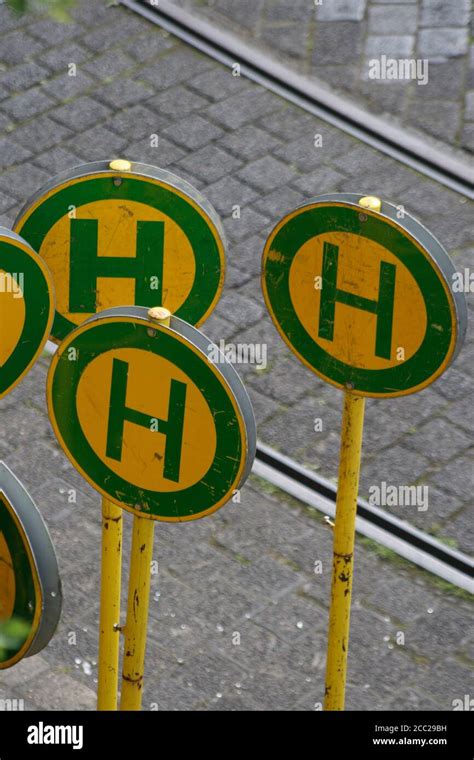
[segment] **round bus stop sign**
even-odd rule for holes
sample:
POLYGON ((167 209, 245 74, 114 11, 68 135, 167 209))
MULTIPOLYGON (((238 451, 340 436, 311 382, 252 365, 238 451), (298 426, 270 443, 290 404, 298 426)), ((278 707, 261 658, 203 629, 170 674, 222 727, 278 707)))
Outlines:
POLYGON ((383 202, 380 211, 360 207, 361 196, 354 194, 330 194, 315 198, 286 215, 269 235, 263 254, 262 288, 269 312, 281 336, 297 356, 323 380, 362 396, 385 397, 401 396, 421 390, 438 378, 454 358, 461 347, 466 327, 466 306, 464 296, 451 290, 455 267, 441 245, 420 223, 399 207, 383 202))
POLYGON ((45 263, 20 236, 4 228, 0 228, 0 399, 18 384, 34 363, 43 349, 50 331, 54 313, 52 280, 45 263))
POLYGON ((199 330, 172 316, 170 328, 151 321, 147 309, 140 307, 117 307, 95 316, 73 331, 61 344, 52 361, 48 378, 48 403, 50 419, 61 446, 74 465, 93 486, 114 503, 140 516, 165 521, 185 521, 202 517, 216 510, 232 497, 248 476, 255 456, 256 437, 255 422, 250 401, 238 375, 222 354, 219 362, 214 360, 219 351, 199 330))
POLYGON ((13 228, 26 239, 46 262, 53 276, 56 290, 56 312, 51 338, 58 343, 75 327, 99 311, 124 304, 152 307, 159 304, 193 325, 200 325, 211 312, 220 296, 224 278, 224 236, 218 215, 206 199, 188 183, 172 174, 152 166, 120 160, 85 164, 55 178, 41 189, 22 209, 13 228))
POLYGON ((22 484, 4 463, 0 461, 0 669, 9 668, 24 657, 36 654, 46 646, 56 630, 61 610, 61 587, 56 557, 48 531, 38 510, 22 484))

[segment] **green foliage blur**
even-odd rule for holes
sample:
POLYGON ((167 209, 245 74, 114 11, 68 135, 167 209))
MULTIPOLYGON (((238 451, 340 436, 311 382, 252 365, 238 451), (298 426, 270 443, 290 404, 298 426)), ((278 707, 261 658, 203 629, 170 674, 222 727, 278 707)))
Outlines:
POLYGON ((46 12, 56 21, 67 22, 71 20, 69 10, 75 6, 77 0, 6 0, 6 4, 15 11, 19 13, 24 13, 28 11, 34 11, 39 13, 46 12))
POLYGON ((30 624, 23 620, 17 617, 13 617, 5 622, 0 623, 0 663, 9 657, 12 650, 17 651, 22 645, 28 636, 30 629, 30 624))

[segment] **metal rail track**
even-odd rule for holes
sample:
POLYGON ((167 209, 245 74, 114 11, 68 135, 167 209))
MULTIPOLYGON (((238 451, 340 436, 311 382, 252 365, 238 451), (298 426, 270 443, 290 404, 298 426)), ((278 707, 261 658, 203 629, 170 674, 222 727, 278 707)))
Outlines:
POLYGON ((262 85, 309 112, 382 152, 469 198, 474 199, 473 166, 462 156, 449 152, 428 142, 422 137, 405 130, 361 109, 350 100, 334 93, 314 80, 291 70, 255 47, 248 45, 236 36, 213 25, 172 4, 169 0, 120 0, 121 4, 138 13, 207 55, 229 67, 238 62, 241 68, 241 75, 262 85))
MULTIPOLYGON (((227 66, 240 63, 242 75, 262 85, 367 144, 469 198, 474 198, 471 171, 466 162, 454 155, 447 154, 414 135, 401 130, 366 112, 307 78, 293 72, 254 48, 247 45, 233 35, 223 31, 164 0, 155 5, 148 0, 120 0, 121 4, 140 14, 202 52, 227 66)), ((465 590, 474 592, 474 561, 466 555, 450 548, 426 533, 359 498, 357 512, 357 531, 385 546, 416 565, 465 590)), ((337 486, 259 441, 253 472, 305 504, 322 512, 329 517, 335 517, 337 486)))

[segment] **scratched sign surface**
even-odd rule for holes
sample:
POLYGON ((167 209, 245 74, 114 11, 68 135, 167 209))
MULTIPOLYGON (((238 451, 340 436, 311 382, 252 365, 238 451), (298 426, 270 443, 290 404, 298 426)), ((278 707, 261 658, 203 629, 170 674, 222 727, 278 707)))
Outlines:
POLYGON ((48 403, 51 422, 61 445, 73 463, 90 483, 115 503, 139 515, 165 521, 192 520, 215 511, 227 501, 248 475, 255 453, 255 423, 249 399, 239 377, 228 362, 212 363, 208 358, 209 348, 216 348, 198 330, 173 316, 170 328, 151 322, 146 309, 120 308, 106 311, 75 329, 61 345, 53 360, 48 377, 48 403))
POLYGON ((282 337, 302 361, 326 381, 360 395, 379 397, 399 396, 421 390, 442 374, 459 350, 465 332, 466 310, 463 294, 453 294, 451 287, 455 267, 437 240, 416 220, 398 207, 383 202, 380 213, 358 206, 359 195, 345 194, 316 198, 286 215, 271 233, 264 250, 262 284, 267 307, 282 337))
POLYGON ((46 262, 52 274, 56 289, 56 313, 51 336, 58 343, 76 326, 101 310, 120 305, 162 306, 194 325, 200 325, 212 311, 221 293, 224 277, 224 243, 220 220, 212 206, 191 185, 170 173, 152 166, 121 161, 88 163, 55 178, 41 189, 24 207, 15 221, 14 229, 25 238, 46 262))

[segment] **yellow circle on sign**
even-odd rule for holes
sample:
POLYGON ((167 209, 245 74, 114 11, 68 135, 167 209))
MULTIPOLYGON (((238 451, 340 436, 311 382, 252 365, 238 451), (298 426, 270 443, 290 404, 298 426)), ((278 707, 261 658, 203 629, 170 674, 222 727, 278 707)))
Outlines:
POLYGON ((390 251, 377 242, 351 233, 338 231, 316 236, 307 241, 297 252, 290 268, 289 279, 290 296, 296 314, 309 335, 331 355, 350 366, 365 369, 384 369, 398 365, 401 359, 405 361, 415 354, 422 343, 426 332, 427 317, 424 298, 413 276, 390 251), (380 264, 385 262, 397 268, 397 274, 393 305, 392 352, 390 359, 378 357, 374 352, 374 346, 377 323, 377 314, 339 302, 335 310, 334 331, 331 341, 319 336, 319 320, 323 282, 323 254, 325 244, 333 244, 341 253, 339 260, 337 283, 339 289, 376 302, 378 297, 380 264))
POLYGON ((103 276, 97 277, 95 311, 78 313, 70 310, 70 261, 71 239, 71 218, 79 220, 99 220, 97 258, 130 258, 135 255, 137 222, 161 222, 166 224, 166 254, 163 258, 162 304, 174 314, 190 293, 195 277, 195 259, 191 244, 181 228, 169 217, 154 208, 143 203, 108 199, 85 204, 68 212, 52 226, 44 239, 39 252, 51 271, 56 285, 56 310, 77 326, 97 312, 121 304, 135 304, 135 280, 131 277, 103 276))
POLYGON ((9 273, 0 269, 0 324, 2 328, 7 325, 7 329, 2 329, 1 333, 0 348, 0 367, 3 366, 13 353, 19 343, 25 321, 26 315, 25 300, 20 286, 20 282, 9 273))
POLYGON ((205 476, 212 464, 216 450, 216 431, 212 413, 201 391, 184 372, 163 357, 140 349, 122 348, 101 354, 88 364, 79 381, 76 400, 78 419, 89 444, 99 457, 104 458, 106 450, 107 427, 103 422, 109 417, 110 394, 114 358, 126 362, 130 367, 127 380, 126 403, 128 407, 149 416, 150 429, 125 421, 121 460, 106 459, 108 466, 120 477, 138 487, 163 492, 177 492, 192 486, 205 476), (160 430, 159 420, 166 420, 168 416, 168 403, 172 379, 186 384, 186 414, 184 419, 179 484, 163 477, 166 437, 160 430))

